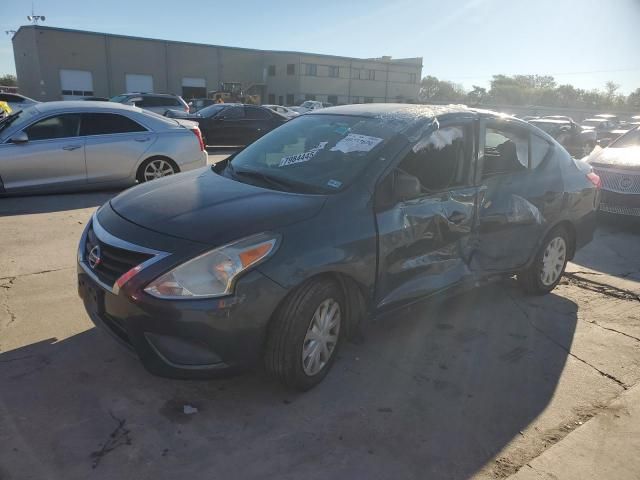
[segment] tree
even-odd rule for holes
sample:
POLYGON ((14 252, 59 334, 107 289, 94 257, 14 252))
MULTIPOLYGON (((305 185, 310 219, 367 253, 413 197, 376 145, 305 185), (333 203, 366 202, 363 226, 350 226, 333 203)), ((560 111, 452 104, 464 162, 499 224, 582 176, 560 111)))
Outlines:
POLYGON ((605 86, 606 96, 609 101, 613 101, 617 90, 619 89, 620 85, 615 83, 612 81, 606 81, 605 86))
POLYGON ((0 85, 5 86, 17 86, 17 79, 15 75, 11 74, 3 74, 5 75, 0 75, 0 85))
POLYGON ((449 81, 441 80, 433 76, 427 76, 422 79, 419 97, 422 102, 460 102, 464 100, 466 93, 461 85, 449 81))
POLYGON ((473 85, 471 91, 467 95, 467 102, 473 105, 477 105, 481 104, 483 100, 487 95, 487 90, 479 86, 473 85))
POLYGON ((420 89, 419 96, 421 100, 428 100, 432 99, 437 94, 439 87, 439 81, 436 77, 432 76, 427 76, 422 79, 420 89))

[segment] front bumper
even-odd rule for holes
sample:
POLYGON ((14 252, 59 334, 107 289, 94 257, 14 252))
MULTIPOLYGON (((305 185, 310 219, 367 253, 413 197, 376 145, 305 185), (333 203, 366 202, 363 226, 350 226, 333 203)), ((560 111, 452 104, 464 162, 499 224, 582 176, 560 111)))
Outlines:
MULTIPOLYGON (((96 277, 88 263, 80 255, 78 260, 78 292, 92 321, 137 355, 147 370, 154 374, 174 378, 209 378, 231 373, 248 368, 262 357, 264 340, 268 322, 274 310, 286 294, 286 290, 258 271, 250 271, 237 281, 233 295, 219 298, 191 300, 163 300, 152 297, 143 291, 144 285, 158 274, 149 275, 145 268, 122 287, 107 285, 96 277)), ((157 272, 160 261, 149 269, 157 272)))
POLYGON ((630 194, 620 193, 602 189, 602 199, 600 205, 600 211, 620 215, 640 217, 640 194, 630 194))

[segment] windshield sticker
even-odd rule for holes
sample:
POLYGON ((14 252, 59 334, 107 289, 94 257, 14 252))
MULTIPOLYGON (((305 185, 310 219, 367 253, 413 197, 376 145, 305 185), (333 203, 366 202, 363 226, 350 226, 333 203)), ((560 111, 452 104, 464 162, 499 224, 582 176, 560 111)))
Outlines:
POLYGON ((327 186, 334 188, 339 188, 342 186, 342 182, 332 179, 327 182, 327 186))
POLYGON ((334 129, 334 132, 340 135, 344 135, 348 133, 350 129, 347 125, 340 125, 334 129))
POLYGON ((381 138, 364 135, 350 133, 336 144, 330 151, 339 151, 344 153, 359 152, 368 152, 384 140, 381 138))
POLYGON ((327 142, 320 142, 317 146, 306 152, 301 153, 284 157, 280 160, 279 167, 283 167, 299 163, 306 162, 310 160, 321 150, 327 145, 327 142))

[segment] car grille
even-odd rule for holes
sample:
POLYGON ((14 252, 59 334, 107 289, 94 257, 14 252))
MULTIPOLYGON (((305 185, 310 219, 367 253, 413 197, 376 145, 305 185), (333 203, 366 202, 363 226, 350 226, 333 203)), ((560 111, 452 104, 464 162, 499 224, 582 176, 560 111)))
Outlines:
POLYGON ((600 206, 600 210, 604 212, 622 215, 635 216, 640 216, 640 208, 618 206, 601 203, 600 206))
POLYGON ((624 194, 640 194, 640 175, 636 172, 623 173, 618 171, 615 172, 603 169, 594 168, 595 173, 598 174, 601 179, 603 189, 624 194))
POLYGON ((87 233, 84 251, 84 259, 89 268, 93 271, 100 281, 109 286, 113 286, 118 278, 131 269, 151 258, 153 255, 137 252, 116 247, 103 242, 97 236, 91 226, 87 233), (89 260, 91 251, 98 245, 100 254, 100 260, 94 267, 89 260))

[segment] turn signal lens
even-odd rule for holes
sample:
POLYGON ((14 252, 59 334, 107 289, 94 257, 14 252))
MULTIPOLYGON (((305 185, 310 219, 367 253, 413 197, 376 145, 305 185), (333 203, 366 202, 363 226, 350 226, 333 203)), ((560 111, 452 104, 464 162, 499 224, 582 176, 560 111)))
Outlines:
POLYGON ((600 176, 593 172, 591 172, 586 175, 589 180, 596 188, 597 189, 601 189, 602 183, 600 176))
POLYGON ((244 251, 238 254, 244 269, 250 266, 258 261, 262 258, 271 250, 272 246, 273 245, 269 242, 262 244, 258 246, 244 251))

